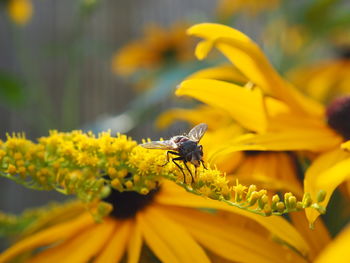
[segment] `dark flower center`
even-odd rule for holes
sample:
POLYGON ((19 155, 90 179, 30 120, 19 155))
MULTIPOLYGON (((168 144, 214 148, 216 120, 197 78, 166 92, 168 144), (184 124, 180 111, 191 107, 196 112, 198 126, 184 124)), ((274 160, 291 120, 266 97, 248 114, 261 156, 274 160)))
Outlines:
POLYGON ((350 47, 348 46, 341 46, 343 47, 339 47, 337 50, 338 56, 342 59, 350 59, 350 47))
POLYGON ((148 194, 144 195, 131 191, 120 192, 116 190, 112 189, 111 194, 103 200, 113 205, 113 209, 110 215, 118 219, 126 219, 131 218, 135 216, 137 212, 143 209, 153 201, 155 195, 159 192, 159 188, 150 191, 148 194))
POLYGON ((326 113, 328 120, 328 122, 329 126, 339 133, 341 135, 342 135, 345 140, 349 140, 350 138, 350 96, 344 96, 335 99, 328 105, 326 113))
POLYGON ((262 151, 251 150, 247 150, 249 151, 244 151, 244 154, 247 156, 254 156, 258 155, 262 153, 266 153, 262 151))
POLYGON ((161 57, 166 61, 171 61, 175 59, 177 55, 178 52, 175 46, 173 47, 169 46, 171 47, 169 47, 165 49, 161 52, 161 57))

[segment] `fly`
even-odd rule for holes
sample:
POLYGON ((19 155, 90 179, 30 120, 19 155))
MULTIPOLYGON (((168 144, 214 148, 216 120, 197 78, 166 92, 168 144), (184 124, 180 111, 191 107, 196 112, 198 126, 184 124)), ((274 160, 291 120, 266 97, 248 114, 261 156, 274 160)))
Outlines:
POLYGON ((191 129, 187 135, 180 135, 174 136, 168 140, 162 141, 151 141, 140 145, 143 147, 149 149, 159 149, 168 150, 167 155, 167 162, 163 166, 167 165, 170 161, 169 154, 176 156, 175 158, 172 158, 172 162, 180 169, 184 177, 184 183, 186 177, 183 168, 179 165, 178 161, 182 161, 187 170, 190 174, 193 182, 194 180, 192 173, 187 164, 189 162, 193 164, 197 168, 202 164, 205 169, 207 169, 204 164, 203 157, 203 146, 198 144, 201 139, 206 131, 208 127, 206 123, 201 123, 191 129))

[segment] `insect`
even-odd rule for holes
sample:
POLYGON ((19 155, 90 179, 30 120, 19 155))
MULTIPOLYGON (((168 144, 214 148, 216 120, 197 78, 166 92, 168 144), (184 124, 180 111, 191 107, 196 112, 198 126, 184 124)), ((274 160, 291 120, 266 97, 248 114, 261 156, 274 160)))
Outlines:
POLYGON ((170 161, 169 158, 169 154, 177 156, 176 158, 172 158, 172 162, 180 169, 184 177, 184 182, 186 177, 183 169, 177 161, 182 161, 187 170, 190 174, 192 178, 192 181, 195 181, 191 171, 186 163, 188 162, 192 163, 196 168, 202 164, 205 169, 207 169, 204 164, 203 157, 203 149, 202 145, 198 145, 199 142, 208 128, 207 124, 201 123, 191 129, 187 135, 179 135, 175 136, 168 140, 162 141, 153 141, 146 143, 140 145, 143 147, 149 149, 161 149, 168 150, 167 155, 167 162, 163 166, 167 165, 170 161))

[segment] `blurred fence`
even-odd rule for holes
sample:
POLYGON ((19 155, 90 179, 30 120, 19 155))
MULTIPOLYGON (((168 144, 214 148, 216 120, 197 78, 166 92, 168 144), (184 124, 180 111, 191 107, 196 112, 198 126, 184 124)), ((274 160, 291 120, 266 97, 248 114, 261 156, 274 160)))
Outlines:
MULTIPOLYGON (((25 27, 20 28, 12 24, 7 18, 4 9, 0 14, 0 70, 15 76, 20 76, 20 83, 24 85, 23 102, 17 107, 10 107, 6 101, 0 101, 0 137, 4 139, 6 132, 18 132, 25 131, 28 137, 33 139, 41 135, 45 135, 49 129, 69 130, 93 121, 103 114, 115 114, 122 111, 133 98, 132 88, 119 78, 112 74, 110 64, 113 51, 130 40, 139 36, 147 23, 155 22, 162 25, 169 25, 173 22, 187 17, 195 21, 206 20, 213 12, 216 2, 211 0, 118 0, 101 0, 93 12, 82 15, 79 6, 80 1, 64 0, 33 0, 34 8, 34 14, 32 19, 25 27)), ((0 209, 9 212, 18 212, 27 207, 44 204, 51 198, 57 198, 58 194, 32 192, 10 182, 6 180, 0 179, 0 209)), ((144 133, 149 135, 149 131, 140 130, 133 135, 137 137, 144 133)))

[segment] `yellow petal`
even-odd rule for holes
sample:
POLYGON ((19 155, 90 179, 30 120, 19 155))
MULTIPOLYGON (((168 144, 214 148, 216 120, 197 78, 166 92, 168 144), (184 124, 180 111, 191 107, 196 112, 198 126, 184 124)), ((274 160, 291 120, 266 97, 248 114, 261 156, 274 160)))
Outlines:
POLYGON ((235 173, 238 177, 240 182, 248 184, 255 184, 262 188, 272 189, 278 191, 291 192, 297 196, 302 197, 303 193, 302 187, 297 177, 297 173, 294 161, 292 156, 285 153, 275 152, 263 152, 252 155, 246 154, 245 158, 235 173))
POLYGON ((174 221, 165 216, 158 208, 152 207, 148 207, 148 209, 138 214, 137 218, 137 222, 140 226, 144 238, 147 244, 155 254, 161 261, 166 263, 187 262, 191 263, 194 262, 210 262, 204 251, 183 227, 174 221))
POLYGON ((226 112, 222 110, 213 108, 206 105, 201 105, 197 107, 192 109, 175 108, 168 110, 162 113, 157 119, 156 126, 161 129, 164 129, 176 121, 187 121, 193 126, 198 124, 204 122, 208 125, 210 130, 215 130, 220 127, 228 123, 228 122, 232 122, 230 115, 226 112))
POLYGON ((131 222, 128 220, 123 221, 119 221, 113 220, 115 226, 112 233, 111 237, 106 244, 102 251, 94 261, 94 263, 106 263, 104 262, 113 263, 121 262, 120 261, 125 251, 126 246, 131 232, 131 222))
POLYGON ((28 263, 62 262, 66 262, 83 263, 88 262, 92 258, 98 254, 103 247, 109 240, 115 228, 115 224, 114 220, 106 219, 103 223, 95 224, 87 229, 68 240, 54 247, 50 248, 38 253, 35 257, 31 259, 28 263))
POLYGON ((237 262, 259 262, 263 263, 278 262, 285 262, 288 260, 291 262, 307 262, 302 257, 291 250, 285 249, 276 243, 268 236, 264 236, 257 233, 255 231, 235 226, 235 221, 213 214, 211 214, 192 209, 175 207, 168 207, 161 207, 162 212, 170 217, 175 221, 184 226, 203 246, 224 258, 237 262))
POLYGON ((231 114, 232 118, 238 121, 244 127, 250 130, 260 132, 264 132, 267 126, 265 113, 261 91, 256 88, 251 90, 229 83, 221 81, 206 79, 194 79, 182 82, 176 92, 176 95, 180 96, 185 95, 192 97, 205 103, 211 106, 219 108, 224 110, 231 114))
POLYGON ((303 236, 307 241, 310 246, 309 259, 314 260, 319 253, 326 247, 331 240, 330 235, 326 227, 323 223, 322 220, 318 220, 315 225, 315 229, 310 229, 309 224, 306 217, 304 211, 294 212, 289 214, 293 224, 296 228, 303 236))
POLYGON ((240 72, 239 72, 237 68, 232 65, 228 64, 223 64, 221 65, 204 69, 198 71, 188 77, 187 79, 212 79, 226 81, 236 83, 243 85, 245 85, 249 80, 240 72))
MULTIPOLYGON (((320 203, 320 204, 326 207, 333 192, 337 186, 346 180, 350 178, 350 154, 341 150, 342 149, 337 149, 332 151, 325 153, 317 158, 308 169, 306 172, 304 182, 304 192, 310 193, 313 200, 317 200, 317 193, 321 190, 325 190, 327 195, 324 201, 320 203)), ((312 225, 319 215, 319 213, 314 209, 310 208, 306 209, 306 213, 308 220, 312 225)))
POLYGON ((247 151, 251 150, 264 151, 285 151, 306 150, 316 152, 321 152, 329 150, 340 144, 340 137, 334 135, 334 133, 328 129, 320 129, 316 130, 312 129, 293 129, 285 131, 267 133, 265 134, 245 134, 231 141, 228 141, 227 144, 218 149, 217 150, 213 157, 224 155, 238 151, 247 151))
POLYGON ((48 211, 42 216, 33 224, 29 227, 23 232, 21 234, 22 239, 44 229, 52 226, 57 225, 63 222, 67 222, 72 219, 76 218, 80 215, 86 212, 86 207, 82 202, 78 201, 71 201, 56 207, 48 211))
POLYGON ((327 263, 331 262, 342 263, 348 263, 349 261, 349 256, 350 232, 350 227, 348 227, 340 233, 335 239, 335 240, 328 245, 318 257, 315 262, 316 263, 327 263))
POLYGON ((22 240, 15 244, 0 255, 0 263, 8 262, 10 259, 19 254, 32 249, 51 244, 58 241, 70 238, 84 229, 94 224, 95 224, 90 214, 87 213, 74 220, 69 221, 52 227, 37 233, 27 238, 22 240))
POLYGON ((313 98, 319 101, 326 102, 333 97, 346 94, 349 90, 349 79, 350 64, 348 59, 335 59, 331 60, 319 62, 312 65, 308 65, 304 67, 299 68, 288 73, 290 79, 297 85, 313 98))
POLYGON ((198 24, 188 29, 188 34, 206 39, 197 46, 196 54, 199 59, 206 57, 212 46, 217 47, 248 79, 268 93, 270 93, 289 104, 294 110, 300 113, 305 113, 315 115, 321 115, 323 112, 323 107, 319 104, 305 97, 295 89, 288 83, 284 81, 274 69, 257 45, 245 35, 237 30, 224 25, 205 23, 198 24))
POLYGON ((346 142, 342 144, 341 143, 341 148, 350 152, 350 141, 348 141, 346 142))
POLYGON ((281 217, 265 217, 251 213, 241 209, 213 200, 193 195, 188 193, 182 188, 171 182, 163 182, 160 193, 156 197, 155 202, 166 205, 197 208, 211 208, 230 212, 244 216, 251 219, 269 230, 271 233, 292 246, 296 248, 303 254, 307 254, 309 250, 307 243, 291 224, 281 217))
POLYGON ((211 160, 210 165, 216 165, 220 171, 229 173, 234 171, 240 163, 242 158, 243 154, 242 152, 235 152, 231 154, 214 159, 212 156, 215 152, 219 145, 224 145, 228 139, 229 140, 242 134, 242 128, 237 125, 238 124, 232 123, 234 124, 228 124, 212 131, 208 131, 205 135, 201 141, 201 145, 203 146, 204 152, 204 160, 206 161, 211 160))
POLYGON ((305 128, 312 129, 326 129, 330 130, 324 120, 324 116, 319 116, 319 117, 304 115, 297 114, 285 103, 280 100, 273 98, 269 97, 265 97, 265 104, 268 117, 269 126, 268 129, 270 131, 279 131, 283 130, 300 129, 300 128, 307 129, 305 128))
MULTIPOLYGON (((203 119, 204 115, 196 114, 195 109, 191 109, 173 108, 174 109, 167 110, 157 117, 156 124, 157 128, 161 129, 165 129, 169 126, 176 121, 184 121, 188 122, 193 126, 196 124, 201 123, 203 119)), ((210 127, 210 123, 206 122, 210 127)))
POLYGON ((202 60, 207 57, 208 54, 214 46, 214 41, 208 40, 210 41, 203 40, 205 41, 201 41, 197 44, 195 52, 196 57, 200 60, 202 60))
POLYGON ((129 238, 128 249, 128 263, 138 263, 139 261, 140 256, 142 247, 142 238, 140 229, 138 224, 133 220, 133 229, 131 233, 129 238))

